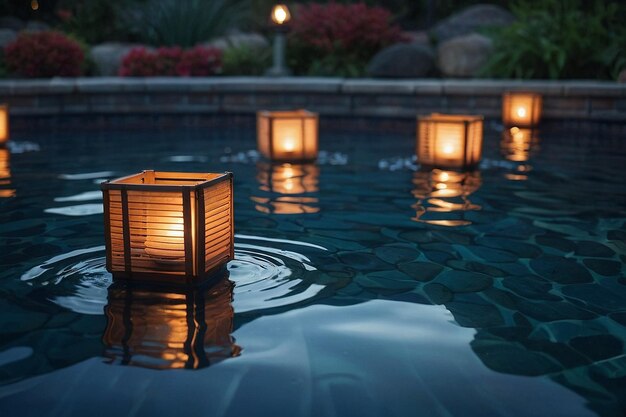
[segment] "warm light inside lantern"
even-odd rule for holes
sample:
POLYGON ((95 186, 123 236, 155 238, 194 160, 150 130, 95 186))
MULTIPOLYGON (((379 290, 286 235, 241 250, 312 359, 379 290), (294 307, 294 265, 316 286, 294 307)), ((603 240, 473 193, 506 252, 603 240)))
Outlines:
POLYGON ((291 16, 288 7, 284 4, 278 4, 273 7, 271 14, 271 18, 274 23, 278 25, 282 25, 290 21, 291 16))
POLYGON ((105 211, 105 220, 107 243, 107 269, 115 275, 125 278, 153 278, 150 274, 181 276, 194 280, 206 275, 233 258, 232 183, 232 174, 203 174, 145 171, 139 174, 102 183, 105 211))
POLYGON ((267 158, 277 161, 304 161, 313 160, 317 157, 318 149, 318 115, 304 110, 296 110, 294 111, 278 111, 272 112, 262 111, 257 114, 257 138, 259 151, 267 158))
POLYGON ((0 143, 6 142, 9 138, 9 114, 8 105, 4 104, 0 104, 0 143))
POLYGON ((417 153, 420 164, 427 166, 435 166, 449 168, 460 168, 472 166, 478 163, 481 157, 483 120, 481 116, 451 115, 434 114, 418 118, 417 147, 417 153))
POLYGON ((167 288, 113 285, 108 290, 108 303, 105 309, 107 325, 102 339, 106 347, 105 357, 109 358, 111 363, 122 363, 137 366, 160 369, 190 368, 197 369, 239 354, 241 350, 232 337, 234 311, 231 303, 233 286, 226 275, 216 279, 216 283, 209 288, 193 289, 179 292, 167 288))
POLYGON ((535 126, 540 122, 542 107, 542 99, 541 95, 536 93, 514 92, 503 94, 503 100, 502 115, 504 124, 509 127, 513 126, 522 127, 530 127, 535 126))

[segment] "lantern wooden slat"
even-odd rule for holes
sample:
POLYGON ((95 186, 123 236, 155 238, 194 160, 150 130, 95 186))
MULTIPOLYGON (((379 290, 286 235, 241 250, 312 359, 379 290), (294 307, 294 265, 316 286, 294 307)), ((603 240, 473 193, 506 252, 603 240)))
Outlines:
POLYGON ((0 145, 8 141, 9 137, 9 109, 7 104, 0 104, 0 145))
POLYGON ((233 286, 226 273, 216 277, 216 282, 208 288, 204 286, 191 290, 180 290, 145 286, 113 284, 108 291, 108 303, 105 309, 107 323, 102 339, 105 346, 105 356, 110 362, 155 369, 170 369, 181 368, 196 369, 211 365, 227 358, 239 355, 241 348, 236 345, 232 337, 234 312, 231 302, 233 286))
POLYGON ((185 283, 197 281, 234 258, 232 174, 198 174, 145 171, 138 174, 102 183, 107 255, 107 269, 119 278, 185 283))
POLYGON ((418 117, 417 142, 416 153, 420 164, 427 167, 452 168, 464 169, 474 167, 480 162, 482 151, 483 129, 483 116, 458 115, 430 114, 432 115, 418 117))
POLYGON ((502 114, 503 124, 507 127, 532 127, 537 126, 540 121, 542 112, 542 97, 539 93, 521 92, 508 92, 503 95, 502 102, 502 114))
POLYGON ((296 110, 292 111, 261 111, 257 113, 257 140, 259 153, 270 160, 287 162, 292 161, 311 161, 317 159, 318 149, 318 114, 303 110, 296 110))

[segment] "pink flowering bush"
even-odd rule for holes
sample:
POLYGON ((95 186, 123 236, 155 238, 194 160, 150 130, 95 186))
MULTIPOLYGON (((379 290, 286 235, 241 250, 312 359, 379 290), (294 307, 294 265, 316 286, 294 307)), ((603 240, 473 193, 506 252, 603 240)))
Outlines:
POLYGON ((136 76, 140 77, 161 76, 208 76, 220 73, 222 68, 222 55, 221 50, 211 47, 197 46, 191 49, 184 50, 179 47, 167 47, 151 50, 141 47, 133 49, 123 58, 119 73, 120 76, 136 76))
POLYGON ((58 76, 69 77, 81 76, 83 71, 85 56, 80 44, 76 41, 59 32, 50 31, 31 33, 21 33, 17 39, 5 46, 4 51, 4 60, 8 73, 23 77, 42 78, 58 76))
POLYGON ((352 4, 331 3, 325 4, 311 3, 299 6, 295 11, 291 26, 292 30, 289 36, 289 59, 291 67, 298 73, 324 75, 358 76, 363 74, 368 61, 382 48, 404 40, 401 30, 398 26, 391 23, 391 13, 384 8, 368 6, 362 3, 352 4))

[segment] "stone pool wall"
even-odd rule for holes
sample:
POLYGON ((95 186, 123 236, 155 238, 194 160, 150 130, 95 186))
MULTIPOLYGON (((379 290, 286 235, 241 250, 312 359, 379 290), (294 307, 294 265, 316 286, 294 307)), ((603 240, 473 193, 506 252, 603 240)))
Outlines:
POLYGON ((346 116, 414 118, 416 114, 438 112, 483 114, 487 117, 500 117, 502 92, 515 90, 539 92, 544 95, 544 119, 572 119, 602 121, 626 121, 626 85, 612 82, 576 81, 449 80, 384 80, 298 77, 276 78, 246 77, 178 78, 104 78, 32 80, 0 80, 0 102, 8 102, 13 116, 40 116, 98 114, 205 114, 224 113, 251 114, 262 108, 306 108, 324 115, 346 116))

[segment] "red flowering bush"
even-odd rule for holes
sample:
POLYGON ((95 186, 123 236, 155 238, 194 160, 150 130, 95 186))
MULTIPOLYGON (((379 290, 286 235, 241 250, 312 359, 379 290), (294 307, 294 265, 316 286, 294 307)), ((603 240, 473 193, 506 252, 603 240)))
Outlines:
POLYGON ((310 3, 297 8, 291 25, 292 31, 289 36, 289 54, 290 64, 297 73, 328 75, 358 76, 363 74, 368 61, 381 49, 391 44, 404 40, 400 28, 396 25, 391 24, 391 13, 382 7, 370 7, 362 3, 352 4, 331 3, 325 4, 310 3))
POLYGON ((154 76, 207 76, 216 74, 221 72, 222 62, 222 57, 221 50, 211 47, 206 47, 198 46, 191 49, 184 50, 179 47, 174 47, 160 48, 153 51, 142 47, 133 49, 123 58, 121 67, 119 73, 122 76, 141 76, 145 77, 154 76))
POLYGON ((76 41, 59 32, 50 31, 46 32, 21 33, 16 40, 5 46, 4 53, 5 64, 9 73, 24 77, 41 78, 58 76, 73 77, 82 75, 85 56, 80 44, 76 41))

